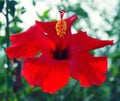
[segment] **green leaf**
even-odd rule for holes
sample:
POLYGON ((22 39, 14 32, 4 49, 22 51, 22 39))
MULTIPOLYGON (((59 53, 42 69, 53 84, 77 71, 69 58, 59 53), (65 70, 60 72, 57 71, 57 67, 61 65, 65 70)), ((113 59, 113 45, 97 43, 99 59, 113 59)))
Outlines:
POLYGON ((44 16, 45 18, 49 16, 48 15, 50 11, 50 9, 46 10, 43 14, 43 18, 44 16))
POLYGON ((5 36, 0 36, 0 45, 2 48, 3 44, 5 44, 7 41, 5 36))
POLYGON ((14 22, 15 23, 19 23, 17 22, 22 23, 22 21, 19 17, 15 17, 14 22))
POLYGON ((44 20, 49 19, 49 15, 50 9, 48 9, 42 14, 44 15, 39 15, 37 12, 37 16, 43 21, 46 21, 44 20))
POLYGON ((0 0, 0 12, 2 12, 4 5, 4 0, 0 0))
POLYGON ((22 31, 22 28, 18 27, 20 26, 15 25, 10 28, 10 32, 14 34, 14 33, 18 33, 22 31))
POLYGON ((36 5, 36 1, 34 0, 32 0, 33 7, 34 6, 36 5))
POLYGON ((92 50, 89 52, 94 55, 95 52, 92 50))
POLYGON ((38 13, 36 13, 40 20, 41 19, 43 22, 44 20, 40 14, 38 13))
POLYGON ((18 3, 15 1, 9 1, 8 4, 8 8, 9 6, 11 16, 13 16, 14 18, 15 12, 15 5, 18 3))
POLYGON ((75 12, 81 16, 84 17, 88 17, 88 16, 87 12, 82 8, 80 7, 76 9, 75 8, 75 12))
POLYGON ((3 25, 1 21, 0 23, 0 30, 2 26, 3 25))
POLYGON ((23 6, 21 9, 21 14, 23 14, 27 11, 26 10, 23 6))

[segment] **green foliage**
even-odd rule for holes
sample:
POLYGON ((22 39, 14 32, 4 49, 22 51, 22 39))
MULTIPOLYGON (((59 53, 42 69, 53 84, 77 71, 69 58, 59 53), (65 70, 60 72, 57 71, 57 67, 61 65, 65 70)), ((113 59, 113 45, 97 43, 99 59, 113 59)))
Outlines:
POLYGON ((5 0, 4 2, 4 0, 0 0, 0 12, 2 12, 4 5, 5 0))
POLYGON ((34 0, 32 0, 33 7, 34 6, 36 5, 36 1, 34 0))
POLYGON ((40 13, 37 13, 37 15, 42 21, 46 21, 44 20, 49 19, 49 15, 50 9, 45 10, 47 11, 43 11, 45 12, 41 15, 38 14, 40 13))
POLYGON ((10 29, 10 32, 14 34, 18 33, 22 31, 22 30, 23 29, 16 25, 13 25, 10 29))
POLYGON ((20 10, 22 15, 23 14, 27 11, 26 10, 23 6, 20 10))
POLYGON ((79 3, 77 4, 76 4, 74 8, 71 6, 70 5, 68 9, 70 10, 68 11, 74 11, 75 13, 76 14, 82 17, 87 18, 88 16, 87 12, 81 7, 79 3))
POLYGON ((0 22, 0 30, 2 26, 2 22, 0 22))
POLYGON ((17 5, 17 2, 13 0, 8 2, 8 6, 10 11, 10 15, 14 17, 15 13, 15 5, 17 5))
POLYGON ((0 46, 3 47, 4 47, 4 45, 6 42, 6 37, 4 36, 0 36, 0 46))

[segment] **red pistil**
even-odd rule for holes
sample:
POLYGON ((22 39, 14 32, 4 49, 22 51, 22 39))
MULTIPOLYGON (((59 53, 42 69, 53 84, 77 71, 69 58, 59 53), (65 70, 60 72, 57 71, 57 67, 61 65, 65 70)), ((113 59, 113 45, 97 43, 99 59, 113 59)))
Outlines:
POLYGON ((61 10, 59 11, 60 13, 60 19, 62 20, 64 15, 66 11, 67 10, 61 10))

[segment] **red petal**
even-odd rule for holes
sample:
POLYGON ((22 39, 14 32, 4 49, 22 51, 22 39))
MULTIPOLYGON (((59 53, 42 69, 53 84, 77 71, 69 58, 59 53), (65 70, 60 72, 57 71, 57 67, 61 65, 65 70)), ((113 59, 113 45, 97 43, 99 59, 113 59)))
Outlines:
POLYGON ((57 38, 58 40, 59 36, 57 36, 55 27, 56 25, 56 21, 54 22, 42 22, 36 21, 36 25, 38 25, 38 27, 41 27, 44 33, 45 32, 48 36, 48 37, 55 41, 56 41, 57 38))
POLYGON ((53 42, 48 39, 47 36, 44 35, 40 28, 39 28, 35 25, 34 25, 24 32, 18 34, 12 35, 10 37, 11 42, 12 40, 12 44, 8 49, 7 47, 6 52, 9 57, 10 59, 11 57, 11 59, 16 57, 19 58, 24 58, 32 56, 34 56, 39 52, 49 52, 52 48, 53 50, 55 46, 53 42))
POLYGON ((41 89, 45 92, 51 93, 51 94, 56 92, 57 91, 61 88, 65 86, 68 82, 69 77, 68 70, 68 66, 66 62, 67 61, 58 61, 50 59, 49 58, 44 56, 45 55, 41 55, 39 58, 35 58, 27 59, 25 62, 24 66, 22 70, 22 74, 27 81, 31 86, 39 86, 43 88, 41 89))
POLYGON ((74 21, 78 19, 78 16, 74 15, 72 15, 72 16, 66 19, 67 25, 67 32, 65 33, 70 34, 71 34, 71 27, 74 21))
POLYGON ((104 82, 106 78, 105 73, 107 70, 107 58, 105 57, 94 57, 91 55, 87 53, 85 55, 84 53, 81 55, 77 54, 76 56, 72 57, 72 58, 69 63, 70 67, 70 73, 72 77, 80 81, 81 85, 82 86, 86 86, 88 87, 94 85, 100 85, 104 82))
MULTIPOLYGON (((56 30, 56 25, 57 21, 51 22, 42 22, 36 21, 36 24, 40 27, 41 27, 44 32, 48 34, 49 38, 56 42, 57 42, 57 41, 60 37, 57 35, 56 30)), ((71 34, 71 26, 73 22, 77 19, 77 16, 75 15, 72 16, 66 19, 65 20, 67 24, 67 30, 66 34, 71 34)))
POLYGON ((93 38, 87 35, 86 32, 79 31, 78 34, 74 34, 69 37, 68 42, 69 46, 71 46, 71 49, 72 51, 76 50, 74 51, 78 50, 81 51, 85 50, 89 50, 87 51, 91 50, 103 47, 107 45, 113 45, 113 40, 101 40, 93 38))

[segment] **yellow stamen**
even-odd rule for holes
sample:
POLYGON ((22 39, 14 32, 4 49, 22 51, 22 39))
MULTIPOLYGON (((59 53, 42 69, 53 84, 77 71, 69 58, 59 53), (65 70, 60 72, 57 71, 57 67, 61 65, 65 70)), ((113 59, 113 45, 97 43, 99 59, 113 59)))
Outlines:
POLYGON ((58 36, 63 37, 64 37, 66 33, 67 25, 65 20, 59 20, 58 22, 57 20, 56 27, 56 31, 58 36))

